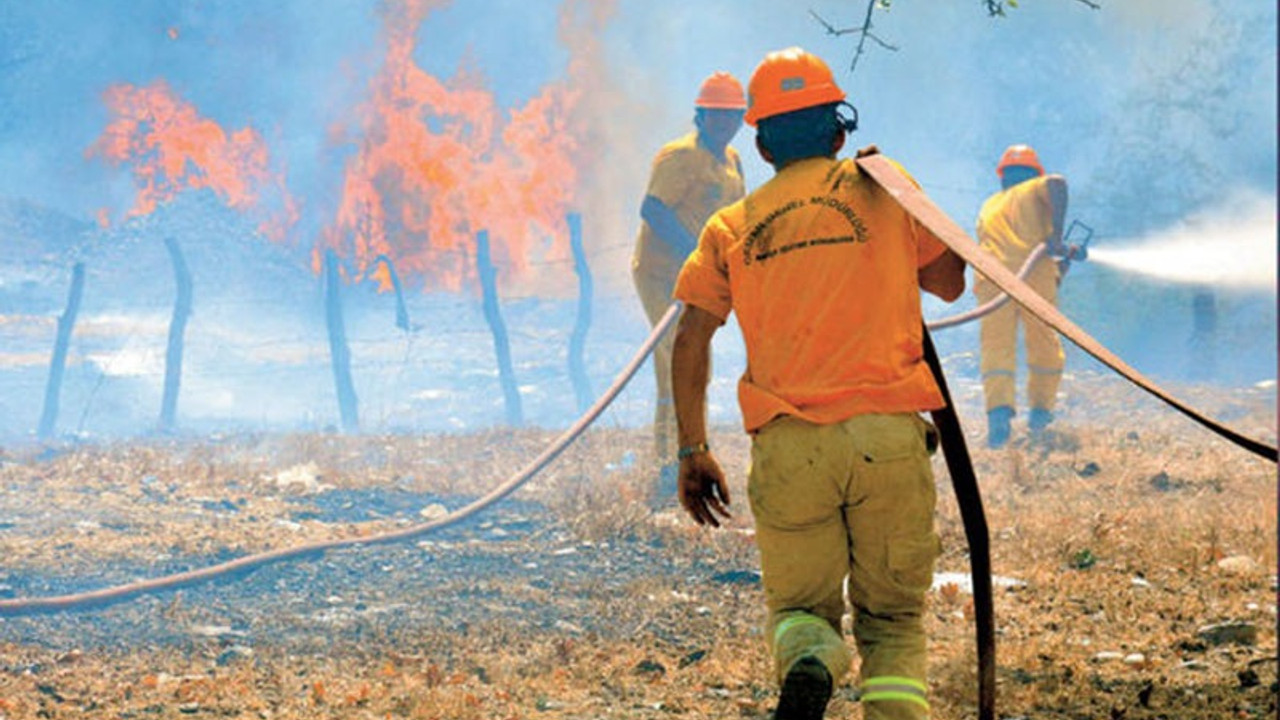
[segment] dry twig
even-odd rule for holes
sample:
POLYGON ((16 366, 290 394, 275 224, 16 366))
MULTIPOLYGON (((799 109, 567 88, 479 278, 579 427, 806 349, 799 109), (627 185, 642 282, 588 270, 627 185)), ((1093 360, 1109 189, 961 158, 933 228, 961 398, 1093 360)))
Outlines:
POLYGON ((858 60, 863 53, 866 39, 870 38, 882 47, 895 52, 898 48, 879 37, 872 32, 872 14, 876 5, 880 0, 868 0, 868 3, 862 27, 837 29, 811 9, 810 13, 826 30, 829 35, 838 36, 849 34, 859 34, 859 41, 850 65, 850 73, 855 70, 858 60))

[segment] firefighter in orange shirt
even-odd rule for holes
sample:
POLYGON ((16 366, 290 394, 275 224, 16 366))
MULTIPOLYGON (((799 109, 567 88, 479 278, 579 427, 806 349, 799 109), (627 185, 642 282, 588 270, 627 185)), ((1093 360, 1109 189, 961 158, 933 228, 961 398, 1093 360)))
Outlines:
POLYGON ((854 612, 853 632, 861 658, 861 698, 868 720, 927 718, 926 645, 922 617, 940 544, 934 529, 935 491, 930 454, 932 428, 918 413, 943 406, 940 391, 923 358, 920 289, 952 302, 964 291, 964 263, 848 159, 835 159, 857 118, 842 116, 845 96, 822 60, 798 48, 768 54, 751 77, 746 122, 757 128, 756 148, 775 169, 774 178, 709 219, 676 284, 676 297, 687 303, 674 339, 673 376, 680 445, 679 500, 696 522, 715 526, 730 513, 725 475, 707 444, 705 413, 711 338, 732 311, 742 329, 748 366, 739 383, 739 402, 752 445, 748 487, 768 613, 766 636, 780 688, 777 719, 821 719, 835 683, 850 669, 851 655, 841 635, 845 579, 854 612))
MULTIPOLYGON (((654 159, 649 182, 640 212, 642 221, 632 260, 633 279, 647 317, 655 325, 670 307, 676 277, 683 262, 696 245, 697 233, 712 213, 744 196, 744 184, 740 156, 729 144, 741 127, 746 102, 741 83, 727 72, 715 72, 703 81, 695 104, 694 131, 664 145, 654 159)), ((655 454, 661 467, 654 495, 655 506, 675 500, 677 466, 675 462, 675 418, 672 400, 670 368, 672 339, 670 333, 660 340, 653 353, 657 394, 654 418, 655 454)))
MULTIPOLYGON (((1009 270, 1017 272, 1037 245, 1047 243, 1049 260, 1038 262, 1026 279, 1026 283, 1054 305, 1066 260, 1084 258, 1084 250, 1078 246, 1066 247, 1063 242, 1063 225, 1068 199, 1067 183, 1061 175, 1046 175, 1036 153, 1030 146, 1018 144, 1007 147, 996 168, 1003 188, 984 202, 977 221, 977 237, 982 247, 997 256, 1009 270)), ((1034 438, 1044 431, 1051 421, 1064 365, 1063 347, 1056 331, 1024 311, 1015 303, 1008 303, 982 318, 980 327, 981 369, 988 420, 988 446, 996 449, 1007 444, 1011 433, 1011 420, 1016 413, 1015 392, 1018 324, 1023 324, 1028 375, 1027 396, 1030 408, 1028 426, 1034 438)), ((974 289, 979 305, 993 299, 1002 292, 980 274, 975 280, 974 289)))

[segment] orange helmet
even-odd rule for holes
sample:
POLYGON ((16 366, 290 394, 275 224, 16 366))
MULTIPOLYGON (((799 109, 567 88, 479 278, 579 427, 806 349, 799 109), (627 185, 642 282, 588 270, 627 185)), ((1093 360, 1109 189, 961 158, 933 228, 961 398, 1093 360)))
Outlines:
POLYGON ((1005 168, 1011 166, 1023 166, 1035 169, 1040 175, 1044 175, 1044 170, 1035 151, 1030 146, 1023 144, 1016 144, 1008 147, 1004 152, 997 166, 996 170, 999 177, 1003 178, 1005 168))
POLYGON ((746 102, 741 84, 734 76, 727 72, 717 71, 705 79, 700 88, 699 94, 694 106, 700 108, 742 110, 746 108, 746 102))
POLYGON ((783 50, 770 52, 756 68, 749 82, 749 100, 744 122, 754 127, 762 119, 810 107, 841 102, 846 98, 845 93, 836 85, 831 70, 820 58, 796 46, 783 50))

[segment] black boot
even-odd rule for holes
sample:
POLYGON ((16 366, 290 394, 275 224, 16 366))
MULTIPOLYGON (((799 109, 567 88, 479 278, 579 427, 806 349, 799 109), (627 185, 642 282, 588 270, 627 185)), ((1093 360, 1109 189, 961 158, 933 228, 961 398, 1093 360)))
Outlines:
POLYGON ((783 683, 777 708, 774 715, 775 720, 821 720, 832 693, 833 681, 829 672, 820 660, 812 656, 804 656, 795 662, 787 674, 783 683))

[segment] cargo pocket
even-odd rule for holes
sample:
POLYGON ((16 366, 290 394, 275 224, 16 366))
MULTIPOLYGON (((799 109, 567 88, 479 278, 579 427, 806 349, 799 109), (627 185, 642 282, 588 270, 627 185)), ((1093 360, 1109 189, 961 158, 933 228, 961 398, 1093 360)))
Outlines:
POLYGON ((886 554, 890 580, 895 589, 900 595, 897 602, 912 605, 922 602, 924 595, 932 584, 935 563, 941 552, 941 543, 936 533, 931 531, 926 535, 917 534, 889 538, 886 554))

